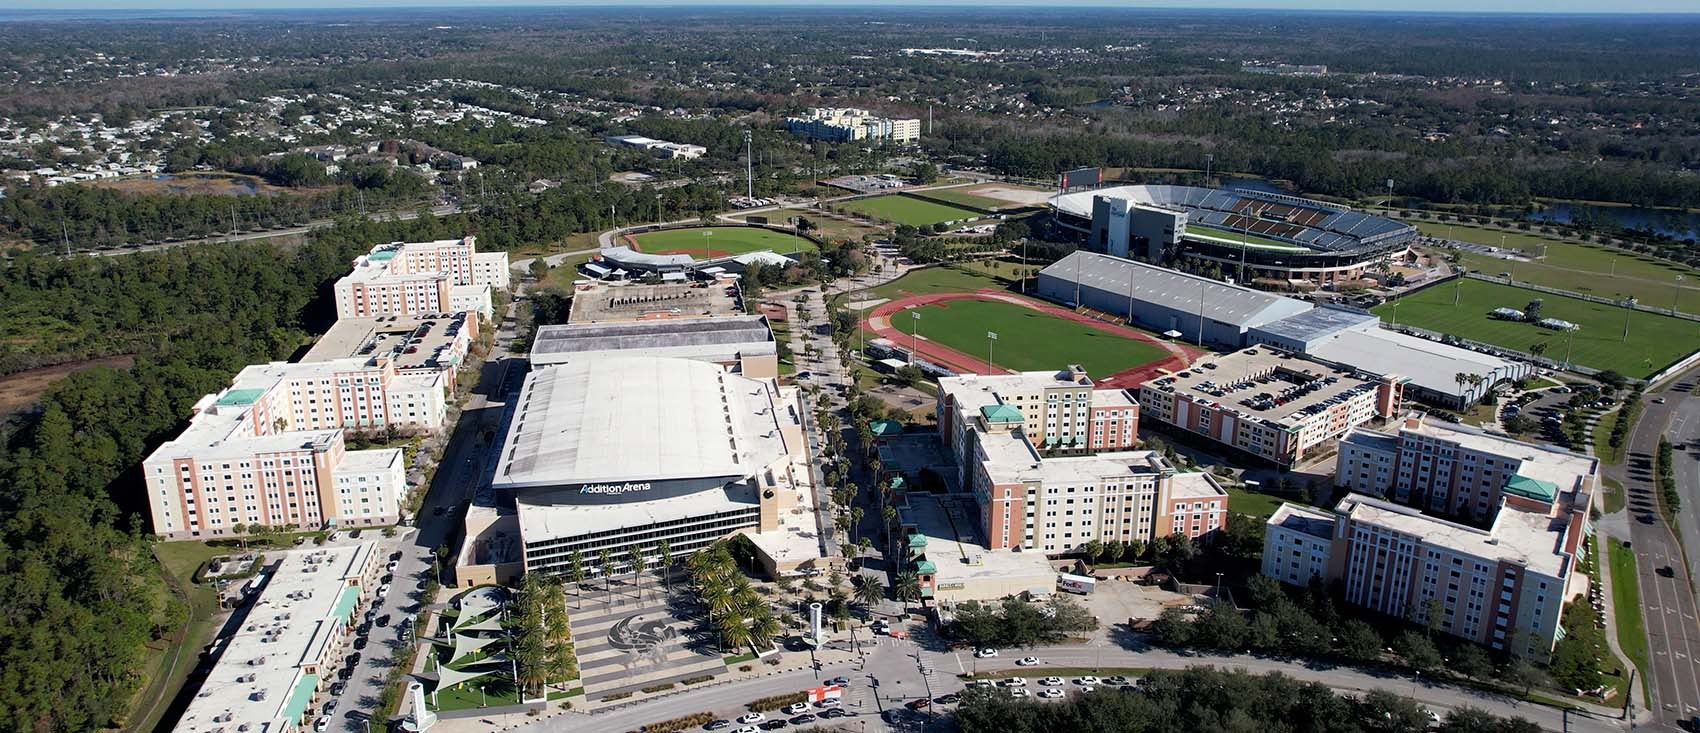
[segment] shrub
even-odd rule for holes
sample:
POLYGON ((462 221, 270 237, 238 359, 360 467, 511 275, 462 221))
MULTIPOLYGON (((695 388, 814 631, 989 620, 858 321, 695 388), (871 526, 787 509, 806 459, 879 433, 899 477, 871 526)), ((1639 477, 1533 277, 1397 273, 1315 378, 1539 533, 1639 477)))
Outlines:
POLYGON ((634 694, 630 691, 624 691, 608 695, 601 698, 601 702, 608 702, 620 700, 628 698, 634 694))
POLYGON ((673 683, 669 682, 641 688, 641 691, 645 693, 653 693, 673 689, 677 686, 673 683))
POLYGON ((803 692, 794 692, 785 694, 766 697, 755 700, 747 704, 747 708, 753 712, 761 712, 778 710, 793 704, 806 701, 809 693, 803 692))
POLYGON ((680 681, 683 684, 688 685, 699 684, 705 682, 712 681, 715 677, 712 675, 700 675, 687 678, 680 681))
POLYGON ((643 733, 653 732, 662 733, 699 728, 715 719, 713 713, 705 711, 641 726, 638 730, 643 733))
POLYGON ((738 669, 742 672, 748 672, 753 670, 753 666, 747 664, 741 665, 738 669))

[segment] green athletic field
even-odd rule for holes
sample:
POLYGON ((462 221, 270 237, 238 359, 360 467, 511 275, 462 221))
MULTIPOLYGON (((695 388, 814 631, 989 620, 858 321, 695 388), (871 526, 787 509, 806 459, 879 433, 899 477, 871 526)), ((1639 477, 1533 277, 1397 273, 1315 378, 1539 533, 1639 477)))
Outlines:
POLYGON ((1540 285, 1611 298, 1634 296, 1644 304, 1665 309, 1674 302, 1679 311, 1694 313, 1700 306, 1700 270, 1642 255, 1522 232, 1510 232, 1465 225, 1436 222, 1415 222, 1422 234, 1517 250, 1532 255, 1545 245, 1545 258, 1532 262, 1515 262, 1483 254, 1465 252, 1462 258, 1464 267, 1491 275, 1509 271, 1515 279, 1540 285))
MULTIPOLYGON (((1046 313, 1006 302, 978 300, 953 300, 912 309, 921 314, 919 333, 921 337, 982 360, 986 357, 987 331, 995 331, 999 337, 993 347, 992 360, 997 365, 1022 371, 1061 369, 1070 364, 1081 364, 1093 378, 1104 378, 1122 370, 1166 358, 1167 352, 1155 345, 1119 336, 1046 313)), ((892 315, 892 326, 906 335, 917 325, 907 311, 892 315)))
POLYGON ((1545 357, 1563 363, 1568 348, 1570 362, 1598 369, 1611 369, 1632 377, 1645 377, 1700 347, 1700 323, 1467 278, 1457 288, 1458 305, 1454 305, 1455 286, 1448 282, 1374 308, 1374 312, 1385 320, 1526 352, 1535 344, 1546 344, 1545 357), (1523 310, 1535 297, 1543 300, 1542 316, 1578 323, 1581 329, 1568 333, 1550 330, 1533 324, 1490 319, 1487 314, 1497 306, 1523 310), (1626 316, 1629 326, 1629 340, 1623 339, 1626 316))
POLYGON ((964 220, 981 216, 977 212, 952 206, 894 194, 843 202, 843 208, 874 218, 914 226, 924 226, 946 221, 964 220))
POLYGON ((972 187, 937 189, 915 192, 919 195, 951 203, 991 210, 1018 206, 1006 201, 976 194, 971 191, 972 187))
POLYGON ((1244 234, 1240 232, 1190 223, 1186 225, 1185 232, 1227 241, 1236 244, 1243 242, 1251 248, 1261 248, 1295 252, 1309 252, 1307 248, 1294 244, 1252 234, 1244 234))
POLYGON ((702 260, 705 247, 712 249, 716 256, 734 255, 763 250, 771 250, 779 254, 815 250, 815 245, 811 241, 785 233, 755 227, 698 227, 657 231, 634 236, 643 251, 649 253, 665 253, 682 252, 702 260))

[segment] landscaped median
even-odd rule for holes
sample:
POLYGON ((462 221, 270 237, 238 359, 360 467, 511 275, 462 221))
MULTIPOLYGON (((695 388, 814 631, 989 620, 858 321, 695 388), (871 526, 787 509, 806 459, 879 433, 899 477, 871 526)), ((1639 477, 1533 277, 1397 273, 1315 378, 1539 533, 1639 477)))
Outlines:
POLYGON ((1608 557, 1614 620, 1619 648, 1636 668, 1643 682, 1642 689, 1647 690, 1646 676, 1650 658, 1649 649, 1642 614, 1636 559, 1628 545, 1613 538, 1608 544, 1608 557))

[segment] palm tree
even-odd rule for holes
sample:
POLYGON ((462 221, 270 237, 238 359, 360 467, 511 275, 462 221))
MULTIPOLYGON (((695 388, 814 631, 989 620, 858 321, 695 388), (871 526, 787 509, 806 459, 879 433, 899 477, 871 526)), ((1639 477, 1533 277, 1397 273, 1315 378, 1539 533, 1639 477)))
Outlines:
POLYGON ((582 554, 580 550, 574 548, 569 555, 569 561, 568 574, 575 587, 575 594, 579 599, 579 607, 582 608, 582 598, 583 584, 588 576, 585 568, 582 554))
POLYGON ((662 539, 658 542, 657 551, 660 562, 660 568, 662 572, 667 591, 670 593, 670 583, 671 569, 673 565, 673 559, 670 544, 666 539, 662 539))
POLYGON ((772 648, 774 638, 782 633, 781 625, 771 612, 764 610, 754 618, 748 632, 751 643, 758 648, 772 648))
POLYGON ((614 563, 611 551, 607 547, 598 551, 598 563, 600 570, 605 578, 605 587, 607 591, 607 602, 611 605, 612 599, 611 583, 614 570, 614 563))
POLYGON ((638 593, 638 598, 642 600, 641 575, 647 568, 646 558, 642 549, 639 545, 635 544, 627 548, 627 559, 630 565, 630 569, 633 574, 638 593))
POLYGON ((898 601, 906 603, 920 600, 922 596, 918 575, 912 571, 904 571, 898 575, 894 593, 898 601))
POLYGON ((729 615, 720 619, 716 624, 716 629, 720 638, 722 651, 728 652, 734 649, 740 649, 750 644, 752 635, 750 629, 746 627, 741 619, 729 615))
POLYGON ((852 582, 854 598, 868 608, 881 602, 885 596, 885 589, 878 579, 872 576, 864 575, 857 575, 852 582))

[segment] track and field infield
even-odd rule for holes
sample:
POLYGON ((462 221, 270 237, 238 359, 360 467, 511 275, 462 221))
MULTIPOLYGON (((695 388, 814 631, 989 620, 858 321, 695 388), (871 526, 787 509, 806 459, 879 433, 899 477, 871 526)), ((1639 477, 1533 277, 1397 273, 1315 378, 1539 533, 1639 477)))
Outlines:
POLYGON ((900 195, 892 194, 843 202, 839 205, 845 209, 876 219, 912 226, 924 226, 946 221, 952 221, 976 218, 982 215, 971 210, 900 195))
POLYGON ((1645 377, 1700 348, 1700 323, 1480 280, 1466 279, 1457 285, 1457 306, 1453 283, 1443 283, 1372 309, 1385 320, 1525 352, 1537 344, 1546 344, 1544 357, 1563 363, 1568 350, 1569 362, 1603 370, 1614 370, 1631 377, 1645 377), (1496 307, 1507 307, 1522 310, 1535 298, 1543 299, 1542 316, 1578 323, 1580 329, 1569 333, 1551 330, 1528 323, 1490 319, 1487 314, 1496 307), (1626 320, 1630 337, 1623 339, 1626 320))
POLYGON ((707 253, 711 256, 735 255, 764 250, 771 250, 779 254, 790 254, 794 252, 813 251, 816 247, 812 240, 758 227, 735 227, 696 227, 664 230, 626 236, 641 251, 653 254, 686 254, 701 258, 707 253))
POLYGON ((1014 371, 1062 369, 1069 364, 1082 364, 1100 387, 1132 388, 1160 371, 1184 369, 1199 352, 1134 329, 1103 322, 1058 307, 1000 292, 984 291, 912 296, 881 304, 873 309, 863 326, 906 350, 913 344, 921 357, 961 373, 1005 373, 1014 371), (999 333, 991 356, 996 368, 988 368, 985 351, 988 331, 999 333), (915 323, 909 311, 921 313, 919 339, 910 336, 915 323))

